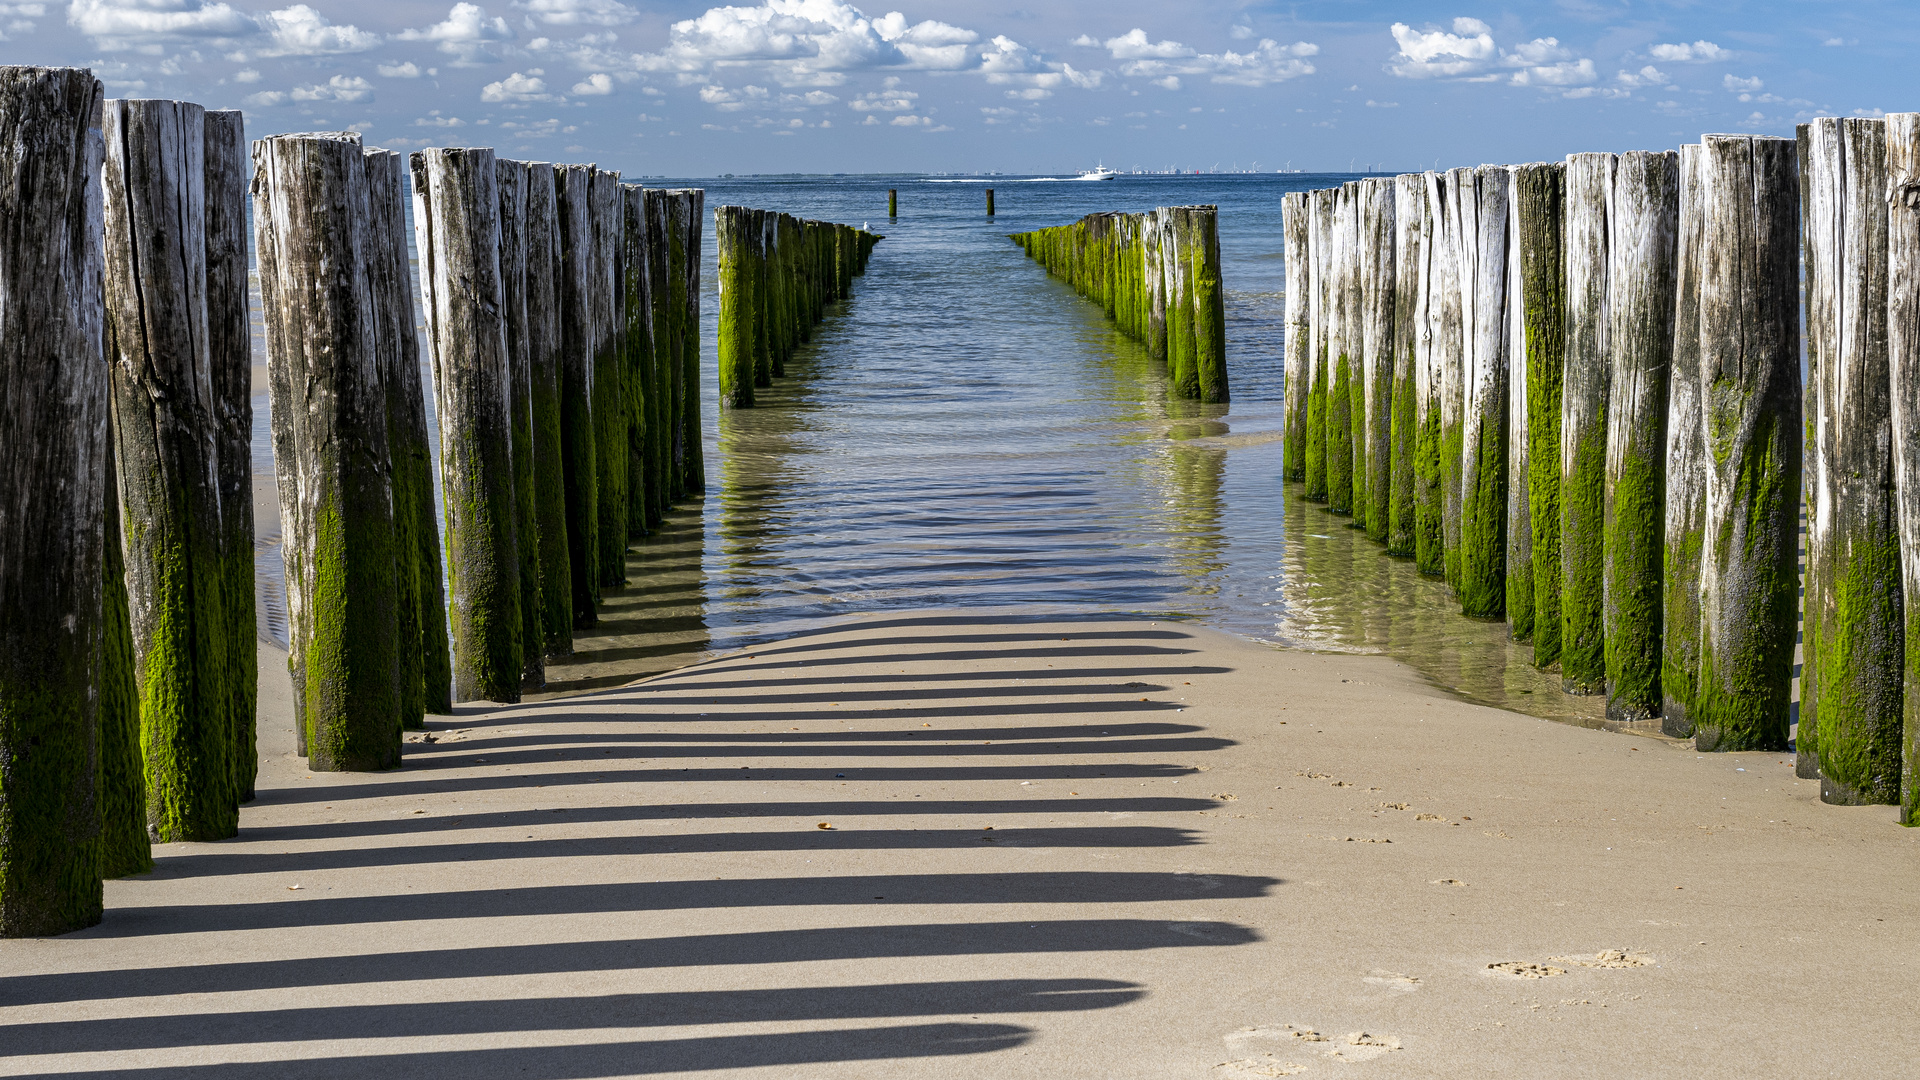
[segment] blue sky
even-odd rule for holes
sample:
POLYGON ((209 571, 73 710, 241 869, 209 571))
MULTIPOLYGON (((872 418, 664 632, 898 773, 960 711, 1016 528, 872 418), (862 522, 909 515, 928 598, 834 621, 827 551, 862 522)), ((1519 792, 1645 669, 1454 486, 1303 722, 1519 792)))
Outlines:
POLYGON ((113 96, 173 97, 246 110, 249 134, 355 127, 377 146, 490 145, 521 158, 591 160, 635 174, 698 176, 725 172, 1052 171, 1104 163, 1122 168, 1405 169, 1556 158, 1571 151, 1670 147, 1710 130, 1789 134, 1799 118, 1920 109, 1913 78, 1920 4, 1883 2, 1714 3, 1575 0, 1514 6, 1346 2, 918 2, 859 6, 840 0, 774 0, 729 6, 640 0, 323 0, 255 8, 246 0, 0 0, 0 62, 93 66, 113 96))

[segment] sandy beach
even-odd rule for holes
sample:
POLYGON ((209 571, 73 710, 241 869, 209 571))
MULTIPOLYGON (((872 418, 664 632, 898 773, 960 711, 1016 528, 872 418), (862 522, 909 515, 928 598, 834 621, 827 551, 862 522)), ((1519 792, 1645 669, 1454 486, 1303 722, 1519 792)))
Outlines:
POLYGON ((1757 1076, 1911 1076, 1912 1011, 1899 993, 1920 960, 1920 921, 1911 902, 1920 834, 1895 827, 1889 807, 1824 807, 1784 754, 1698 755, 1686 744, 1567 726, 1458 702, 1387 658, 1287 652, 1182 623, 929 613, 862 618, 606 692, 512 707, 464 707, 409 738, 405 769, 384 775, 310 774, 292 753, 280 654, 262 647, 262 781, 234 842, 160 847, 153 875, 108 883, 105 923, 61 939, 0 941, 0 1072, 6 1075, 548 1077, 707 1074, 778 1077, 1757 1076))

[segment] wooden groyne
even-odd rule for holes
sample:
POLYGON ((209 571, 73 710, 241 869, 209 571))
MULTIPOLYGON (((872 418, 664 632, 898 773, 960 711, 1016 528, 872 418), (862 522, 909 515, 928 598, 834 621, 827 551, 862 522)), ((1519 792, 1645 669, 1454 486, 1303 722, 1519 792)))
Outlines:
POLYGON ((721 403, 737 409, 755 406, 755 387, 769 387, 775 377, 784 377, 787 361, 825 315, 828 303, 850 297, 853 277, 863 274, 874 247, 885 237, 846 225, 799 219, 780 212, 730 205, 715 207, 714 222, 719 264, 720 307, 718 337, 719 392, 721 403))
POLYGON ((1221 404, 1229 400, 1222 282, 1216 206, 1162 207, 1142 214, 1104 213, 1090 215, 1075 223, 1010 235, 1030 256, 1107 312, 1123 333, 1146 346, 1152 358, 1166 363, 1169 386, 1176 397, 1221 404))
POLYGON ((1449 583, 1467 615, 1500 620, 1572 694, 1605 694, 1610 720, 1655 724, 1703 750, 1785 750, 1791 734, 1794 636, 1804 633, 1796 765, 1830 803, 1898 803, 1902 822, 1920 824, 1920 663, 1920 437, 1920 195, 1920 114, 1813 121, 1793 139, 1714 134, 1678 151, 1572 155, 1563 163, 1484 167, 1365 180, 1289 196, 1282 206, 1289 256, 1285 477, 1449 583), (1808 526, 1803 600, 1795 564, 1803 504, 1808 526), (1803 264, 1806 375, 1800 376, 1803 264))

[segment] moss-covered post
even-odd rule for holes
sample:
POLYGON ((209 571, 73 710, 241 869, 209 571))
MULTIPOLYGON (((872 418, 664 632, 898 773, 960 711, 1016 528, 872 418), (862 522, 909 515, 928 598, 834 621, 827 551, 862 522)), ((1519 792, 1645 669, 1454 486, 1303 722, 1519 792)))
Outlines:
POLYGON ((1353 509, 1353 353, 1358 344, 1349 340, 1353 324, 1349 311, 1352 306, 1358 236, 1357 210, 1352 185, 1344 185, 1335 192, 1332 226, 1328 291, 1324 315, 1327 322, 1327 389, 1325 419, 1327 506, 1333 513, 1350 514, 1353 509))
MULTIPOLYGON (((1292 192, 1281 198, 1286 267, 1284 344, 1284 424, 1283 465, 1287 480, 1305 480, 1310 343, 1311 339, 1309 291, 1311 276, 1309 205, 1307 192, 1292 192)), ((1147 300, 1151 305, 1151 275, 1146 278, 1147 300)), ((1147 237, 1143 234, 1143 250, 1147 250, 1147 237)))
POLYGON ((751 212, 745 207, 722 205, 715 209, 715 225, 719 267, 719 306, 717 340, 720 395, 723 404, 736 408, 751 408, 754 404, 752 323, 755 307, 752 295, 751 239, 747 231, 751 212))
POLYGON ((1208 403, 1223 404, 1231 400, 1227 364, 1223 282, 1218 235, 1218 212, 1214 205, 1183 207, 1179 211, 1186 219, 1187 250, 1184 257, 1191 269, 1193 317, 1193 359, 1191 367, 1191 384, 1186 394, 1190 399, 1208 403))
POLYGON ((887 193, 888 215, 889 219, 897 218, 897 190, 889 188, 887 193))
POLYGON ((520 163, 525 176, 526 205, 525 232, 527 270, 525 299, 531 421, 534 447, 536 532, 541 580, 540 609, 545 655, 564 656, 572 653, 573 584, 571 579, 567 516, 564 445, 562 435, 561 374, 562 369, 561 292, 563 268, 559 250, 559 223, 553 167, 545 163, 520 163))
POLYGON ((655 507, 659 494, 653 490, 652 431, 651 407, 658 390, 655 385, 651 260, 652 239, 644 190, 635 184, 621 187, 623 223, 623 261, 626 334, 623 365, 627 382, 629 499, 627 531, 630 537, 645 536, 658 519, 655 507))
POLYGON ((1904 657, 1902 680, 1903 722, 1899 821, 1906 826, 1920 825, 1920 113, 1890 113, 1886 118, 1889 213, 1888 338, 1891 418, 1894 446, 1898 528, 1903 572, 1904 657))
POLYGON ((1599 694, 1605 690, 1604 599, 1606 451, 1610 376, 1607 306, 1608 232, 1616 159, 1611 153, 1571 154, 1566 161, 1564 246, 1566 274, 1566 331, 1560 443, 1562 591, 1561 669, 1563 689, 1577 695, 1599 694))
POLYGON ((991 217, 995 217, 995 192, 993 188, 985 188, 986 212, 986 216, 991 217))
POLYGON ((1808 275, 1809 373, 1816 390, 1808 451, 1809 524, 1803 634, 1803 673, 1800 741, 1812 734, 1824 801, 1837 804, 1898 803, 1902 770, 1904 622, 1894 462, 1888 328, 1888 207, 1886 125, 1879 119, 1820 119, 1802 128, 1800 148, 1811 197, 1805 200, 1805 263, 1808 275))
POLYGON ((1507 314, 1507 252, 1511 174, 1505 166, 1480 166, 1460 193, 1459 254, 1465 361, 1463 380, 1461 489, 1461 550, 1455 587, 1464 615, 1481 618, 1501 618, 1505 616, 1508 506, 1508 358, 1511 335, 1507 314))
POLYGON ((1424 244, 1423 225, 1425 203, 1418 174, 1401 174, 1393 180, 1394 234, 1393 336, 1389 347, 1392 358, 1386 523, 1386 544, 1389 554, 1409 556, 1415 555, 1415 495, 1417 424, 1417 351, 1421 337, 1424 244))
POLYGON ((102 358, 101 86, 89 70, 0 66, 0 230, 0 409, 11 450, 0 472, 0 533, 9 554, 0 561, 0 822, 0 937, 53 936, 99 923, 103 902, 100 872, 100 682, 103 671, 103 542, 111 462, 108 455, 109 376, 102 358))
POLYGON ((1461 579, 1463 477, 1468 335, 1472 332, 1465 303, 1465 290, 1473 286, 1465 264, 1470 254, 1472 222, 1468 215, 1477 190, 1472 169, 1461 168, 1448 171, 1442 195, 1445 202, 1443 256, 1437 288, 1439 310, 1435 366, 1438 370, 1440 413, 1438 446, 1445 577, 1458 590, 1461 579))
POLYGON ((436 375, 454 665, 455 699, 518 702, 524 665, 517 523, 519 516, 513 457, 511 362, 507 352, 496 161, 490 148, 428 149, 412 154, 414 217, 426 335, 436 375))
POLYGON ((1701 565, 1704 539, 1707 476, 1706 421, 1703 409, 1701 309, 1702 266, 1712 256, 1703 248, 1706 200, 1702 188, 1703 144, 1687 144, 1679 148, 1679 205, 1675 281, 1675 326, 1668 394, 1662 605, 1661 726, 1664 735, 1683 739, 1694 735, 1693 703, 1700 666, 1702 629, 1701 565))
POLYGON ((705 487, 700 398, 700 301, 704 211, 704 192, 699 189, 683 189, 680 193, 680 209, 675 219, 680 238, 677 246, 683 265, 682 326, 683 343, 676 401, 680 452, 677 490, 683 493, 702 493, 705 487))
POLYGON ((1361 182, 1361 232, 1360 255, 1363 280, 1361 294, 1361 369, 1367 505, 1364 522, 1369 537, 1384 544, 1388 540, 1391 497, 1392 408, 1395 379, 1396 224, 1395 181, 1375 177, 1361 182))
POLYGON ((1533 663, 1542 669, 1559 660, 1562 628, 1561 601, 1564 580, 1561 556, 1561 455, 1562 389, 1566 366, 1566 316, 1563 238, 1566 168, 1564 162, 1521 166, 1516 170, 1513 189, 1514 227, 1512 242, 1518 249, 1518 318, 1523 336, 1524 377, 1514 376, 1526 395, 1527 457, 1525 475, 1515 472, 1512 483, 1526 485, 1531 536, 1533 663))
POLYGON ((675 369, 681 338, 670 280, 669 257, 671 242, 669 223, 673 195, 666 190, 648 189, 644 193, 650 242, 648 246, 651 314, 653 329, 653 391, 648 400, 650 481, 648 490, 652 497, 649 512, 650 525, 661 522, 679 493, 679 477, 674 473, 672 409, 678 404, 672 396, 675 369))
POLYGON ((1429 576, 1446 576, 1443 481, 1441 464, 1442 384, 1447 327, 1441 285, 1452 262, 1444 174, 1429 171, 1419 175, 1417 200, 1420 205, 1419 293, 1416 298, 1415 319, 1418 335, 1414 343, 1414 555, 1418 571, 1429 576))
POLYGON ((1793 651, 1796 639, 1798 518, 1802 468, 1798 263, 1798 179, 1795 141, 1776 138, 1709 135, 1697 155, 1700 203, 1697 378, 1705 422, 1704 544, 1699 565, 1700 661, 1689 717, 1698 750, 1784 750, 1787 744, 1793 651))
POLYGON ((125 575, 122 521, 113 465, 112 424, 108 422, 106 461, 108 469, 104 499, 103 576, 103 651, 99 680, 99 752, 98 789, 101 829, 97 842, 99 876, 113 879, 154 869, 146 808, 146 788, 140 732, 140 708, 125 575))
POLYGON ((503 302, 508 414, 511 443, 521 621, 522 687, 536 690, 545 684, 545 616, 540 563, 537 481, 538 471, 534 447, 528 291, 527 171, 524 162, 495 158, 495 187, 498 199, 499 250, 498 257, 503 302))
POLYGON ((1655 717, 1662 703, 1660 690, 1667 402, 1667 388, 1672 349, 1678 221, 1678 160, 1675 152, 1633 151, 1619 157, 1609 224, 1608 311, 1611 366, 1606 456, 1604 626, 1608 717, 1622 722, 1655 717))
POLYGON ((406 211, 408 185, 406 164, 396 152, 368 148, 364 160, 370 214, 364 251, 374 306, 369 316, 385 400, 392 473, 397 627, 400 717, 402 728, 423 728, 425 712, 451 712, 451 674, 432 460, 422 382, 406 211))
POLYGON ((1528 387, 1529 382, 1524 311, 1522 256, 1515 190, 1523 166, 1510 166, 1507 210, 1506 281, 1505 312, 1508 368, 1507 395, 1507 497, 1505 593, 1505 614, 1511 641, 1530 644, 1535 630, 1534 604, 1535 594, 1529 474, 1531 457, 1528 387))
POLYGON ((624 221, 618 171, 596 170, 592 183, 594 340, 594 415, 596 427, 597 474, 600 485, 597 565, 602 588, 616 588, 625 584, 628 507, 628 408, 624 365, 625 317, 622 261, 624 221))
POLYGON ((400 758, 398 635, 393 514, 385 395, 374 343, 373 293, 366 269, 368 190, 358 135, 278 135, 253 142, 253 217, 273 404, 276 470, 280 477, 296 719, 312 771, 366 771, 396 767, 400 758))
POLYGON ((207 318, 204 109, 177 101, 116 99, 105 102, 105 241, 106 335, 126 536, 127 579, 139 690, 149 824, 159 842, 219 840, 237 834, 239 800, 233 756, 237 746, 227 661, 230 646, 221 497, 219 404, 214 395, 207 318))
POLYGON ((217 416, 221 546, 228 702, 234 791, 239 802, 252 801, 258 764, 256 730, 258 674, 254 584, 254 523, 252 489, 251 327, 248 294, 248 256, 246 210, 248 170, 242 115, 238 110, 211 110, 204 113, 207 296, 210 369, 217 416))
POLYGON ((555 180, 560 270, 559 302, 561 335, 560 366, 561 440, 566 499, 573 629, 595 627, 600 597, 598 456, 593 412, 597 307, 593 301, 595 251, 593 239, 592 196, 593 165, 555 165, 555 180))

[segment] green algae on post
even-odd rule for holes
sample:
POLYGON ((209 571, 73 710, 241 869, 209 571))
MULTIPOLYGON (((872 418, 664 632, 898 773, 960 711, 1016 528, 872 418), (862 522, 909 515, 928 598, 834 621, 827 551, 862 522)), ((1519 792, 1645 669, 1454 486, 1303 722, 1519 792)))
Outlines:
POLYGON ((1887 351, 1888 235, 1886 124, 1879 119, 1819 119, 1801 128, 1799 146, 1808 196, 1804 208, 1809 326, 1808 368, 1814 391, 1811 445, 1807 447, 1809 505, 1803 636, 1804 668, 1800 742, 1812 741, 1823 801, 1840 804, 1897 803, 1900 797, 1904 707, 1901 680, 1905 658, 1904 621, 1891 422, 1891 369, 1887 351))
POLYGON ((1563 573, 1561 558, 1561 457, 1562 387, 1565 374, 1565 274, 1562 239, 1566 166, 1562 163, 1520 166, 1515 173, 1513 200, 1519 272, 1517 317, 1522 323, 1527 441, 1526 473, 1514 481, 1527 485, 1533 587, 1532 634, 1535 667, 1545 668, 1559 660, 1561 646, 1563 573))
POLYGON ((11 447, 0 480, 8 506, 32 505, 37 511, 7 521, 10 557, 0 561, 0 821, 0 937, 50 937, 97 924, 103 907, 97 838, 100 834, 98 773, 105 505, 112 466, 105 438, 109 405, 108 372, 102 361, 101 85, 88 70, 0 66, 0 173, 10 178, 0 197, 12 248, 0 266, 0 410, 11 447))
POLYGON ((1464 425, 1467 334, 1471 332, 1462 295, 1471 282, 1462 273, 1468 245, 1463 204, 1473 201, 1475 189, 1473 169, 1461 168, 1448 171, 1442 193, 1446 206, 1443 218, 1445 231, 1437 290, 1440 298, 1436 340, 1440 411, 1438 448, 1441 518, 1446 581, 1458 588, 1461 574, 1464 425))
POLYGON ((586 630, 597 625, 600 590, 599 490, 594 388, 596 332, 593 292, 595 258, 591 209, 593 165, 555 165, 555 181, 561 273, 559 294, 561 337, 560 385, 562 458, 566 503, 573 628, 586 630))
POLYGON ((560 324, 560 278, 563 269, 560 257, 554 168, 544 163, 523 163, 526 198, 526 345, 528 356, 530 419, 533 441, 536 537, 541 584, 539 603, 541 637, 537 639, 548 657, 571 655, 573 587, 570 567, 560 395, 562 339, 560 324))
POLYGON ((139 690, 148 822, 160 842, 220 840, 237 834, 239 797, 233 756, 238 749, 227 660, 230 649, 221 496, 217 429, 220 404, 213 397, 206 286, 204 109, 177 101, 113 99, 104 106, 106 352, 112 381, 119 492, 124 504, 126 575, 139 690))
POLYGON ((1619 722, 1654 718, 1661 705, 1660 680, 1668 369, 1671 363, 1675 296, 1674 282, 1678 216, 1678 162, 1677 153, 1634 151, 1619 156, 1609 214, 1608 310, 1610 371, 1605 482, 1604 630, 1608 717, 1619 722))
POLYGON ((1796 637, 1798 517, 1802 462, 1798 316, 1798 175, 1794 140, 1744 136, 1707 136, 1699 157, 1701 250, 1717 254, 1701 261, 1697 320, 1699 400, 1704 413, 1704 538, 1699 575, 1700 665, 1689 718, 1698 750, 1784 750, 1787 744, 1793 651, 1796 637))
MULTIPOLYGON (((105 511, 103 554, 103 652, 99 680, 99 769, 97 785, 102 828, 97 843, 100 877, 113 878, 148 872, 153 868, 148 822, 134 655, 124 571, 123 535, 118 499, 109 494, 103 500, 105 511)), ((107 424, 107 461, 112 461, 112 424, 107 424)))
POLYGON ((1328 370, 1325 421, 1327 492, 1328 509, 1336 514, 1353 513, 1353 352, 1357 344, 1349 339, 1354 325, 1351 314, 1358 234, 1357 210, 1350 187, 1344 186, 1335 192, 1326 312, 1328 370))
POLYGON ((1394 179, 1394 265, 1392 358, 1385 546, 1390 554, 1409 556, 1416 555, 1416 472, 1419 370, 1422 364, 1415 353, 1423 347, 1424 305, 1425 199, 1418 174, 1402 174, 1394 179))
POLYGON ((532 383, 529 327, 526 169, 523 162, 495 159, 499 236, 498 256, 503 302, 507 389, 508 426, 510 431, 516 542, 519 572, 522 687, 536 690, 545 683, 545 632, 539 554, 535 456, 531 400, 532 383))
POLYGON ((1327 420, 1329 326, 1335 201, 1333 189, 1319 189, 1309 193, 1308 252, 1310 263, 1308 304, 1311 336, 1309 342, 1305 448, 1303 470, 1306 499, 1324 503, 1328 500, 1326 424, 1327 420))
POLYGON ((1535 594, 1529 474, 1531 456, 1528 387, 1528 361, 1523 296, 1522 250, 1520 242, 1516 190, 1523 167, 1508 167, 1505 313, 1508 369, 1507 388, 1507 501, 1505 590, 1505 613, 1511 641, 1530 644, 1535 630, 1534 600, 1535 594))
POLYGON ((1356 451, 1356 459, 1364 458, 1365 486, 1364 525, 1370 538, 1384 544, 1388 539, 1392 488, 1391 457, 1396 354, 1395 315, 1396 216, 1395 181, 1376 177, 1360 182, 1361 285, 1359 299, 1362 407, 1357 447, 1364 442, 1364 455, 1356 451))
POLYGON ((1886 116, 1888 191, 1903 193, 1889 203, 1888 341, 1893 440, 1904 602, 1903 723, 1899 820, 1906 826, 1920 825, 1920 208, 1913 195, 1920 187, 1920 113, 1893 113, 1886 116))
POLYGON ((1455 590, 1465 616, 1500 619, 1505 615, 1508 505, 1508 359, 1507 276, 1508 203, 1511 175, 1503 166, 1482 166, 1459 190, 1458 247, 1464 359, 1462 382, 1460 544, 1455 590))
POLYGON ((1562 621, 1560 660, 1563 686, 1568 693, 1591 695, 1604 691, 1606 675, 1603 609, 1606 459, 1610 377, 1607 310, 1608 216, 1617 159, 1611 153, 1570 154, 1566 163, 1565 200, 1566 333, 1560 443, 1562 588, 1560 597, 1562 621))
MULTIPOLYGON (((1689 738, 1695 734, 1692 711, 1701 661, 1702 616, 1701 571, 1706 511, 1705 502, 1708 470, 1706 420, 1702 406, 1701 274, 1709 258, 1704 245, 1706 197, 1702 189, 1703 144, 1686 144, 1679 149, 1679 218, 1675 277, 1676 295, 1674 341, 1669 379, 1662 606, 1661 731, 1672 738, 1689 738)), ((1743 248, 1751 248, 1751 237, 1732 229, 1736 245, 1731 254, 1738 259, 1743 248)))
MULTIPOLYGON (((1444 519, 1445 505, 1441 458, 1443 361, 1447 348, 1447 327, 1443 284, 1452 280, 1445 270, 1453 264, 1445 175, 1428 171, 1419 177, 1419 201, 1424 204, 1421 213, 1420 289, 1415 317, 1421 336, 1415 343, 1414 404, 1414 555, 1419 571, 1429 576, 1444 577, 1447 572, 1444 519)), ((1457 315, 1452 327, 1457 332, 1457 315)))

